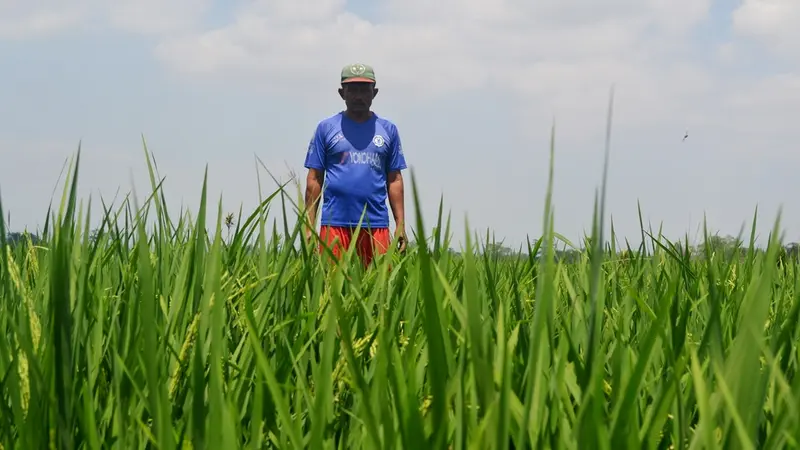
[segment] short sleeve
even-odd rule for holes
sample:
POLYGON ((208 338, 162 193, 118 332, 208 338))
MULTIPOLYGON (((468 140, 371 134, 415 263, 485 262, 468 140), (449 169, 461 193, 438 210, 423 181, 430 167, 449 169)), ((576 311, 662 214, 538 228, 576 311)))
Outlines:
POLYGON ((390 140, 390 144, 388 161, 388 165, 387 167, 389 172, 402 170, 407 168, 405 157, 403 152, 402 143, 399 133, 396 127, 392 127, 392 135, 390 140))
POLYGON ((305 159, 304 167, 311 168, 325 170, 326 154, 325 142, 322 124, 319 124, 316 129, 309 143, 305 159))

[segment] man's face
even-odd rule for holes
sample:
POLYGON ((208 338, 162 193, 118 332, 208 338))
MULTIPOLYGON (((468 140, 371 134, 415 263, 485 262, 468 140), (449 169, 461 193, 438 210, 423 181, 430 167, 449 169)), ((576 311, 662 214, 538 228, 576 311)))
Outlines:
POLYGON ((344 83, 339 90, 340 96, 344 100, 348 110, 355 112, 364 112, 369 111, 373 100, 377 94, 378 90, 373 83, 361 82, 353 82, 349 83, 344 83))

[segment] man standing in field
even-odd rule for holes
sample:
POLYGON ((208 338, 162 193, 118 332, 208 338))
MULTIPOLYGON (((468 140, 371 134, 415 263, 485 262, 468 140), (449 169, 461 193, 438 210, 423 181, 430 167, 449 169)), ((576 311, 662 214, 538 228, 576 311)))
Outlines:
MULTIPOLYGON (((397 127, 390 121, 375 114, 370 108, 378 90, 373 68, 362 63, 344 66, 341 72, 341 86, 338 91, 347 109, 319 122, 308 147, 304 165, 308 170, 305 195, 308 219, 311 227, 315 226, 318 202, 324 188, 324 201, 322 207, 320 237, 329 247, 338 239, 332 250, 337 258, 349 247, 352 239, 356 239, 357 253, 366 267, 371 263, 375 254, 386 252, 392 240, 389 230, 389 220, 386 202, 387 195, 396 225, 395 235, 398 239, 401 253, 406 247, 404 201, 404 186, 401 171, 407 168, 397 127), (360 222, 361 230, 358 236, 353 235, 360 222)), ((305 235, 310 238, 311 229, 305 235)))

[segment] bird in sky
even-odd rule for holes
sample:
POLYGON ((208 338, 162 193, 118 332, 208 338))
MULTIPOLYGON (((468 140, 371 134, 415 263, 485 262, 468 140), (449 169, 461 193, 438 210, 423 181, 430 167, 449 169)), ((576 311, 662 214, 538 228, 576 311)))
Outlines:
POLYGON ((689 134, 688 135, 688 130, 687 130, 684 136, 682 141, 684 141, 688 138, 689 134))

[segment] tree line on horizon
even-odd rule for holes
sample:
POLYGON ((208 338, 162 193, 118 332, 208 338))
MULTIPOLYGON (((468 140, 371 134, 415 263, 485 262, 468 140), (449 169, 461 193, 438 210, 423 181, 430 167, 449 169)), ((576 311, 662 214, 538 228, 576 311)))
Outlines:
MULTIPOLYGON (((719 254, 725 258, 731 258, 734 252, 748 246, 738 237, 711 235, 705 242, 687 248, 691 258, 703 258, 706 253, 706 246, 713 252, 719 254)), ((527 254, 526 248, 521 248, 516 250, 500 242, 488 242, 481 246, 478 246, 477 253, 498 259, 512 259, 527 254)), ((6 233, 6 241, 9 245, 14 246, 26 242, 29 237, 32 244, 37 245, 41 243, 41 239, 37 233, 15 231, 6 233)), ((586 248, 555 248, 554 253, 556 261, 577 262, 587 250, 586 248)), ((783 245, 782 259, 789 258, 800 261, 800 242, 790 242, 783 245)), ((679 239, 671 244, 683 254, 687 249, 679 239)), ((616 254, 623 258, 632 253, 626 248, 618 248, 616 254)), ((462 253, 454 248, 449 248, 449 252, 456 257, 462 253)), ((409 243, 409 249, 417 245, 413 237, 409 243)), ((93 230, 89 239, 94 240, 97 234, 97 230, 93 230)), ((541 248, 537 251, 538 255, 542 250, 541 248)), ((535 245, 535 241, 530 244, 535 245)))

